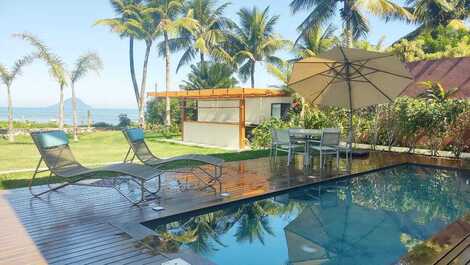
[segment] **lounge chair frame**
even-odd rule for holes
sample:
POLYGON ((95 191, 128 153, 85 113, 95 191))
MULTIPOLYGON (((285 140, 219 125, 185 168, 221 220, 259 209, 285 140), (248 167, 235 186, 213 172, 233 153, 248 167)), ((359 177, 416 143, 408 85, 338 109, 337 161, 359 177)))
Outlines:
POLYGON ((165 172, 182 173, 191 174, 204 184, 203 188, 211 188, 217 195, 217 189, 215 185, 219 186, 219 192, 222 193, 222 184, 223 160, 209 156, 203 155, 188 155, 178 156, 166 159, 159 158, 153 154, 144 139, 136 141, 132 141, 127 132, 127 129, 123 129, 122 131, 129 145, 129 148, 123 161, 125 163, 133 162, 136 158, 145 165, 155 167, 165 172), (188 161, 187 165, 185 168, 190 170, 170 170, 162 169, 164 166, 174 162, 179 162, 181 161, 188 161), (190 161, 198 162, 207 165, 213 166, 213 173, 212 173, 200 166, 189 165, 190 161), (204 178, 209 177, 208 181, 204 178))
POLYGON ((41 132, 41 131, 31 132, 32 140, 36 145, 41 156, 30 181, 28 186, 29 190, 33 197, 39 197, 50 192, 58 190, 70 185, 113 188, 134 205, 138 205, 145 201, 147 195, 156 196, 161 189, 161 177, 162 171, 157 169, 152 168, 141 165, 131 164, 114 164, 99 168, 93 169, 85 167, 78 162, 73 155, 68 144, 66 144, 46 149, 42 148, 37 138, 37 135, 54 131, 41 132), (131 181, 135 183, 139 186, 141 194, 138 200, 133 199, 121 191, 119 187, 126 180, 119 180, 119 177, 112 177, 112 185, 108 186, 80 183, 79 182, 94 176, 99 173, 106 173, 120 174, 131 177, 126 181, 131 181), (33 191, 34 181, 38 174, 45 172, 51 172, 47 178, 50 180, 53 176, 62 177, 63 183, 53 187, 51 181, 47 182, 48 189, 37 193, 33 191), (155 191, 151 190, 145 186, 147 182, 156 178, 158 179, 155 191), (51 152, 59 153, 54 159, 51 159, 51 152), (46 169, 41 169, 42 164, 46 164, 46 169))

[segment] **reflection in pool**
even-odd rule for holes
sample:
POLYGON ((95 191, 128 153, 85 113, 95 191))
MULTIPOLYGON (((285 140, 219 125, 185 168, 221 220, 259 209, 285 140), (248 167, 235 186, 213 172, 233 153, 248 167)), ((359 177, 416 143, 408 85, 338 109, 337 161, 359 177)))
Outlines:
POLYGON ((462 172, 426 167, 407 165, 368 174, 360 177, 312 186, 271 198, 243 204, 165 224, 153 226, 161 238, 159 249, 167 252, 176 251, 182 248, 188 248, 218 264, 225 265, 290 264, 390 264, 396 261, 413 247, 464 215, 470 208, 470 176, 462 172))

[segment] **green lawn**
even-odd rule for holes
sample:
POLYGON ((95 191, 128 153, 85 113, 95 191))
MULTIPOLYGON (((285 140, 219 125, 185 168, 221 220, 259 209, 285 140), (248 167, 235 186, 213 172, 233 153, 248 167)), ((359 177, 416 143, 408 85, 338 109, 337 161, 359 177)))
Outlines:
MULTIPOLYGON (((127 150, 128 146, 121 132, 117 131, 110 131, 106 132, 98 132, 82 135, 79 142, 71 142, 71 147, 77 159, 83 164, 88 165, 122 161, 127 150)), ((227 161, 231 161, 251 159, 261 157, 268 155, 268 151, 255 151, 230 153, 221 149, 189 146, 164 142, 154 133, 150 133, 146 135, 147 143, 154 153, 160 157, 167 157, 191 153, 206 154, 213 154, 227 161)), ((36 165, 39 159, 39 154, 30 137, 25 136, 16 138, 17 142, 12 144, 3 139, 0 139, 0 172, 15 170, 33 169, 36 165)), ((19 173, 0 174, 0 189, 9 189, 27 186, 27 181, 31 176, 32 172, 21 172, 19 173)))

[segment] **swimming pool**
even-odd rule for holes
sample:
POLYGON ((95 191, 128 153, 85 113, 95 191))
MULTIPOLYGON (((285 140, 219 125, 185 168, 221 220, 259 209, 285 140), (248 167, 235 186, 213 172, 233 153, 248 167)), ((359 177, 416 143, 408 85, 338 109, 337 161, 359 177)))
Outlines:
POLYGON ((470 177, 468 173, 446 169, 414 165, 404 165, 354 177, 310 186, 265 199, 232 205, 206 213, 183 218, 166 223, 150 222, 145 225, 156 231, 163 240, 162 249, 169 252, 187 248, 217 264, 225 265, 306 264, 393 264, 414 246, 427 239, 470 211, 470 177))

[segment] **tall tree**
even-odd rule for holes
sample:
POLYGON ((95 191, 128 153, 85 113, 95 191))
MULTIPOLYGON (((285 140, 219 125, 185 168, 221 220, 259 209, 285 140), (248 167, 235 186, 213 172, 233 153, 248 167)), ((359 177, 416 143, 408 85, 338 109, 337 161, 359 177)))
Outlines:
POLYGON ((63 62, 61 58, 55 54, 51 52, 47 46, 43 42, 33 35, 29 33, 20 33, 13 35, 24 40, 34 47, 37 51, 37 57, 46 63, 49 68, 50 75, 55 79, 59 86, 59 109, 58 126, 61 131, 64 127, 64 88, 68 85, 67 78, 67 73, 63 62))
POLYGON ((73 129, 73 137, 76 142, 78 140, 77 131, 77 108, 76 97, 75 84, 88 73, 91 71, 98 73, 104 67, 100 58, 97 54, 92 52, 89 52, 79 57, 75 64, 74 68, 70 74, 70 79, 72 94, 72 107, 73 117, 72 121, 73 129))
POLYGON ((15 79, 22 74, 22 68, 32 62, 35 56, 33 55, 29 55, 21 58, 16 61, 13 66, 9 70, 5 65, 0 64, 0 77, 7 89, 8 119, 8 138, 10 142, 14 142, 15 140, 13 129, 14 129, 13 120, 13 103, 11 91, 12 84, 15 79))
POLYGON ((305 58, 315 56, 330 49, 334 44, 336 40, 334 34, 336 30, 336 26, 330 24, 325 27, 317 26, 303 32, 299 37, 296 42, 295 47, 296 52, 300 58, 305 58))
POLYGON ((196 65, 191 65, 191 71, 188 75, 186 80, 183 81, 183 85, 181 87, 187 90, 192 90, 208 88, 228 88, 236 86, 238 82, 236 78, 233 77, 234 73, 234 69, 229 65, 223 63, 209 62, 201 62, 196 65))
MULTIPOLYGON (((159 28, 160 19, 153 14, 150 9, 143 5, 142 5, 139 0, 137 4, 133 4, 128 7, 128 14, 126 13, 125 19, 110 19, 100 20, 96 22, 98 24, 107 25, 111 27, 114 31, 118 32, 122 35, 129 36, 132 40, 136 39, 144 41, 146 46, 142 71, 140 90, 138 85, 134 87, 139 109, 139 121, 140 127, 145 128, 145 93, 148 68, 148 64, 151 48, 155 39, 158 35, 160 33, 159 28)), ((133 69, 133 55, 132 58, 132 65, 131 69, 133 69)), ((134 83, 135 74, 134 72, 133 81, 134 83)))
MULTIPOLYGON (((165 59, 165 82, 167 93, 171 88, 171 55, 170 40, 171 36, 177 33, 180 29, 184 28, 188 30, 192 30, 195 27, 196 23, 192 16, 191 12, 182 16, 181 16, 184 0, 148 0, 149 4, 148 13, 154 14, 159 17, 160 22, 158 25, 158 31, 162 32, 163 36, 163 41, 159 44, 160 48, 159 50, 162 52, 165 59)), ((166 111, 165 125, 171 125, 171 111, 170 98, 166 97, 166 111)))
POLYGON ((358 0, 293 0, 290 4, 291 10, 295 13, 306 10, 312 10, 307 17, 298 28, 302 34, 313 28, 318 27, 324 23, 333 20, 337 9, 340 8, 340 14, 343 24, 344 46, 348 47, 352 47, 352 43, 354 39, 358 39, 362 36, 365 36, 369 31, 369 25, 366 17, 364 11, 371 13, 374 15, 387 19, 399 17, 405 17, 409 19, 413 18, 412 14, 406 9, 388 0, 372 0, 368 1, 358 0))
POLYGON ((217 59, 226 60, 231 57, 228 52, 224 49, 223 45, 229 30, 233 25, 232 21, 223 15, 224 11, 231 4, 225 3, 217 6, 217 0, 192 0, 184 4, 182 12, 187 13, 192 11, 194 20, 197 22, 195 26, 191 31, 183 29, 179 37, 171 40, 172 47, 185 49, 177 67, 177 71, 183 66, 191 62, 194 58, 198 56, 201 63, 206 62, 206 56, 209 55, 217 59))
POLYGON ((148 68, 149 57, 154 40, 161 34, 160 24, 162 22, 159 17, 154 14, 150 8, 144 7, 146 8, 139 9, 138 14, 135 18, 130 19, 128 23, 130 28, 137 33, 137 36, 145 42, 146 46, 143 65, 142 70, 142 76, 140 88, 140 101, 141 107, 139 111, 139 122, 141 127, 145 129, 145 93, 148 68))
POLYGON ((94 25, 102 25, 109 26, 113 32, 115 32, 119 34, 121 38, 129 38, 129 64, 132 83, 136 100, 139 110, 141 109, 139 87, 137 81, 135 72, 134 59, 134 39, 139 37, 137 32, 136 32, 129 26, 128 21, 133 18, 137 17, 137 10, 140 8, 141 0, 109 0, 114 10, 118 17, 107 19, 101 19, 96 21, 94 25))
POLYGON ((279 50, 285 47, 289 42, 284 40, 274 33, 274 28, 280 16, 269 16, 269 6, 262 11, 254 7, 251 9, 243 8, 237 13, 239 18, 239 24, 234 26, 234 31, 230 38, 229 43, 233 48, 235 53, 234 60, 242 65, 239 69, 239 74, 243 80, 251 79, 251 87, 255 87, 255 72, 256 62, 260 62, 264 61, 270 63, 282 62, 279 58, 273 55, 279 50))
POLYGON ((281 84, 282 85, 274 85, 274 87, 278 87, 283 89, 287 91, 290 91, 289 86, 288 86, 290 78, 292 74, 292 70, 293 66, 292 62, 288 61, 283 61, 277 64, 273 64, 271 63, 267 64, 267 72, 277 79, 281 84))
POLYGON ((460 28, 465 27, 464 21, 470 17, 470 0, 455 0, 451 1, 441 0, 407 0, 406 3, 412 11, 415 19, 415 22, 419 24, 418 28, 405 36, 408 39, 413 39, 423 32, 436 29, 439 26, 452 26, 455 28, 460 28))

